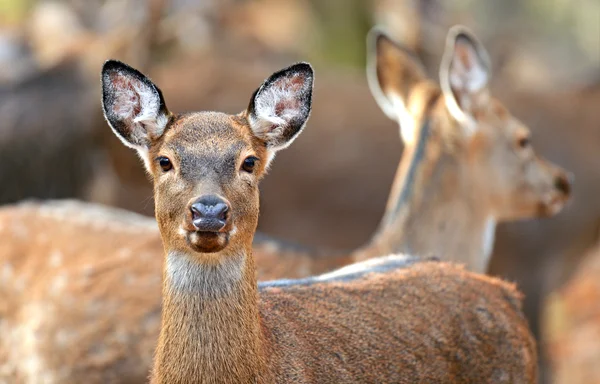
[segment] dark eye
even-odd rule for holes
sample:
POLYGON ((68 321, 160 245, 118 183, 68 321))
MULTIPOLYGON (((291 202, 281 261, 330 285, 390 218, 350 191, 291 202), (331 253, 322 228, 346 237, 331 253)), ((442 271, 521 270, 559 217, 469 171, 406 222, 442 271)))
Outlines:
POLYGON ((528 137, 524 137, 518 140, 518 146, 521 148, 527 148, 530 144, 530 140, 528 137))
POLYGON ((247 172, 250 173, 252 173, 256 164, 257 158, 253 156, 249 156, 243 161, 242 165, 242 169, 247 172))
POLYGON ((166 157, 162 156, 157 159, 161 168, 165 173, 173 168, 171 161, 166 157))

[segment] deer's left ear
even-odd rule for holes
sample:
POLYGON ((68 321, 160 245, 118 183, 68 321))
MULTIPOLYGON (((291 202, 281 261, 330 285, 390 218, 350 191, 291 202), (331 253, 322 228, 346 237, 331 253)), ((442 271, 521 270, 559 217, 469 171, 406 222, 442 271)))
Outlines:
POLYGON ((440 69, 440 83, 448 110, 453 116, 465 129, 467 134, 473 133, 478 128, 475 119, 475 112, 489 101, 489 94, 488 85, 491 75, 491 67, 488 53, 472 32, 462 26, 454 26, 449 31, 446 42, 446 47, 440 69))
POLYGON ((255 91, 247 111, 247 116, 254 135, 266 142, 268 150, 273 153, 288 146, 298 135, 304 127, 309 117, 311 109, 313 82, 313 70, 309 63, 298 63, 273 74, 255 91))

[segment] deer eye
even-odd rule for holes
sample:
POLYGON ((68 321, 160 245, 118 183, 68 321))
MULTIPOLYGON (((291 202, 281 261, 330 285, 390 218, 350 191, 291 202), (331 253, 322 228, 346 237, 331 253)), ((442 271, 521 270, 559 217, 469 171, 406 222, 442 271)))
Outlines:
POLYGON ((250 156, 245 159, 244 160, 241 167, 245 172, 252 173, 256 164, 256 161, 259 159, 254 156, 250 156))
POLYGON ((530 141, 529 137, 523 137, 518 140, 518 146, 523 149, 529 147, 530 145, 530 141))
POLYGON ((172 169, 173 167, 171 162, 169 158, 162 156, 157 158, 159 164, 161 168, 164 172, 166 172, 172 169))

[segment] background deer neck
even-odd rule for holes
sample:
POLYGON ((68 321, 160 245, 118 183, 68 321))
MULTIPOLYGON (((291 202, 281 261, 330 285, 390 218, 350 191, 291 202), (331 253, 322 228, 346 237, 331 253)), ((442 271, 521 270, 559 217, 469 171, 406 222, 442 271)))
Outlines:
POLYGON ((171 251, 167 253, 164 269, 162 326, 156 353, 152 379, 153 383, 187 382, 193 377, 195 382, 212 382, 218 379, 222 382, 255 382, 265 370, 266 365, 257 302, 257 288, 254 262, 249 248, 224 255, 210 254, 211 259, 219 262, 211 263, 201 262, 198 256, 171 251))
POLYGON ((424 257, 435 256, 454 261, 466 263, 471 270, 485 272, 492 248, 495 223, 476 188, 477 184, 468 170, 460 148, 437 130, 433 130, 431 124, 423 124, 413 145, 406 148, 395 179, 382 222, 371 243, 357 253, 356 258, 361 259, 389 253, 406 252, 424 257))

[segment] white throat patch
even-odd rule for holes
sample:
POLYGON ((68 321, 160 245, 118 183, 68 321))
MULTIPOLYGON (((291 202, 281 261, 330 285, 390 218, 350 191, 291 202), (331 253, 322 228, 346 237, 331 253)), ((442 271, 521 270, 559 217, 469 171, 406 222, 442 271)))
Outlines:
POLYGON ((166 264, 166 273, 165 278, 169 280, 171 286, 175 294, 180 293, 195 293, 203 296, 216 297, 228 294, 241 279, 243 274, 245 255, 225 257, 223 261, 216 265, 205 265, 193 260, 194 256, 176 252, 171 252, 167 255, 166 264))

